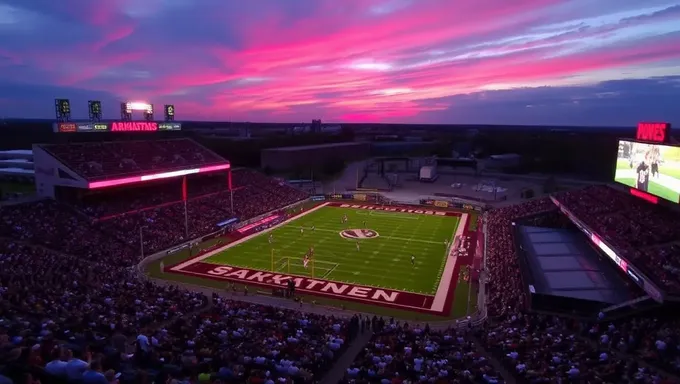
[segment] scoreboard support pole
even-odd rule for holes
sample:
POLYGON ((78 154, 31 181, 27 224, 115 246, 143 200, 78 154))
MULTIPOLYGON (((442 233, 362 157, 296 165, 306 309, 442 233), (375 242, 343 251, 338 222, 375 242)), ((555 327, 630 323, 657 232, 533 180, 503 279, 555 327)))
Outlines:
POLYGON ((234 213, 234 201, 233 192, 232 175, 232 171, 231 166, 228 171, 227 178, 228 176, 228 188, 230 192, 230 209, 233 215, 234 213))

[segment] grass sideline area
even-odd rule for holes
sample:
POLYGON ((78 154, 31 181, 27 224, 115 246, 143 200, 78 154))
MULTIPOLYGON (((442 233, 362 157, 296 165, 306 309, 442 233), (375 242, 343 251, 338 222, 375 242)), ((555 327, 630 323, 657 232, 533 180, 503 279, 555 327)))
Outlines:
MULTIPOLYGON (((269 234, 263 234, 214 255, 202 261, 209 263, 231 265, 269 271, 282 272, 298 275, 312 275, 311 264, 306 269, 302 264, 303 256, 310 247, 314 247, 314 277, 330 280, 391 288, 406 291, 433 294, 437 288, 447 253, 446 241, 451 242, 460 218, 456 216, 426 216, 401 213, 359 210, 334 207, 324 207, 272 231, 273 243, 269 243, 269 234), (358 240, 359 251, 356 246, 357 240, 345 238, 340 234, 349 229, 365 229, 375 232, 377 236, 358 240), (410 258, 412 253, 416 259, 415 265, 411 265, 410 258), (346 214, 348 223, 342 223, 342 218, 346 214)), ((446 317, 317 296, 301 296, 305 302, 314 301, 318 304, 350 310, 419 321, 438 321, 463 317, 476 311, 476 289, 462 279, 463 274, 461 270, 457 281, 450 313, 446 317)), ((161 273, 158 261, 149 264, 146 271, 150 277, 225 290, 227 283, 198 277, 170 273, 161 273)), ((188 249, 163 258, 164 265, 173 265, 190 258, 188 249)), ((216 239, 201 244, 201 248, 207 248, 217 243, 216 239)), ((468 227, 476 226, 476 217, 469 216, 468 227)), ((250 287, 251 292, 262 288, 250 287)))
POLYGON ((461 218, 454 216, 430 216, 330 207, 324 207, 269 232, 227 249, 203 261, 210 264, 230 265, 274 272, 313 277, 320 279, 393 289, 417 293, 434 294, 438 286, 449 246, 461 218), (315 251, 306 268, 303 264, 303 258, 310 248, 315 251), (411 256, 415 257, 415 263, 411 263, 411 256), (347 217, 347 222, 343 223, 343 217, 347 217))
MULTIPOLYGON (((647 193, 654 195, 673 202, 678 202, 680 198, 680 191, 672 189, 678 187, 680 176, 680 171, 675 168, 665 166, 663 163, 659 168, 659 175, 665 179, 649 174, 649 179, 647 193), (668 182, 673 182, 677 185, 668 184, 668 182)), ((632 168, 628 160, 619 158, 616 163, 616 168, 614 180, 619 183, 635 188, 637 187, 637 177, 636 170, 632 168)))

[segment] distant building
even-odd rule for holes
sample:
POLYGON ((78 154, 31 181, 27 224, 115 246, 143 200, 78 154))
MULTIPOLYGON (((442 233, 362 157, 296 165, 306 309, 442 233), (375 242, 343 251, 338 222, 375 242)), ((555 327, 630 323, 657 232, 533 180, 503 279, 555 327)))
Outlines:
POLYGON ((521 163, 521 156, 518 154, 503 154, 499 155, 493 155, 488 158, 484 163, 484 168, 490 170, 501 170, 505 169, 518 167, 521 163))
POLYGON ((13 181, 28 182, 33 182, 35 178, 33 155, 33 150, 6 150, 4 151, 0 151, 0 179, 13 181))
POLYGON ((273 148, 265 149, 261 151, 261 167, 276 171, 287 171, 299 169, 304 169, 315 168, 330 160, 337 160, 345 162, 349 162, 359 160, 366 158, 370 155, 371 143, 344 142, 346 143, 337 143, 316 145, 273 148))

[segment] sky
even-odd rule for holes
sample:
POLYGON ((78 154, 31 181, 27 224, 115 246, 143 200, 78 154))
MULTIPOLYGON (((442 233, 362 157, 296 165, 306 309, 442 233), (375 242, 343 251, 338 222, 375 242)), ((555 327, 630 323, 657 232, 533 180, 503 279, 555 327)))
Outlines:
POLYGON ((177 120, 201 120, 275 122, 334 122, 633 126, 640 121, 666 121, 680 125, 680 0, 147 0, 0 0, 0 117, 54 118, 54 98, 70 98, 74 120, 87 119, 87 100, 102 100, 105 119, 119 117, 120 101, 147 101, 155 105, 157 119, 162 119, 163 104, 174 104, 177 120))

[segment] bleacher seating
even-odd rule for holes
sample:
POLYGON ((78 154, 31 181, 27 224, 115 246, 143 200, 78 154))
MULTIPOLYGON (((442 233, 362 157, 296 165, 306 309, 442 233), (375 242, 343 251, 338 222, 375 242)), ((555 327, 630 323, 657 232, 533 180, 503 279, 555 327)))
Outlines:
POLYGON ((162 172, 185 168, 202 167, 219 164, 225 164, 226 160, 190 139, 173 139, 169 140, 98 142, 55 144, 41 146, 68 167, 87 179, 92 180, 128 176, 137 174, 162 172))
POLYGON ((353 383, 359 384, 368 383, 498 383, 505 382, 488 361, 477 349, 472 341, 465 337, 465 333, 454 329, 434 331, 429 328, 400 323, 393 321, 375 320, 365 326, 375 332, 372 338, 347 371, 342 384, 353 383))
POLYGON ((578 217, 595 232, 615 247, 618 252, 666 290, 680 295, 680 259, 676 257, 680 239, 680 228, 677 224, 680 219, 679 215, 666 209, 656 207, 641 200, 604 186, 596 186, 576 191, 560 194, 559 199, 572 213, 578 217))
MULTIPOLYGON (((139 232, 143 233, 145 254, 163 250, 187 239, 184 226, 184 204, 177 181, 151 187, 155 193, 127 191, 88 195, 75 202, 44 201, 0 207, 0 382, 26 383, 86 383, 84 374, 94 377, 105 376, 108 383, 118 372, 121 383, 316 383, 332 366, 356 333, 356 318, 348 320, 219 298, 140 280, 133 267, 141 259, 139 232), (58 375, 67 371, 73 380, 58 375)), ((680 374, 680 324, 673 318, 657 318, 645 315, 611 321, 604 317, 581 321, 528 313, 511 228, 513 220, 557 210, 548 198, 493 210, 486 215, 487 237, 486 281, 488 321, 481 327, 441 330, 374 318, 361 324, 364 331, 375 334, 346 372, 344 383, 500 383, 505 381, 491 360, 499 361, 515 380, 536 383, 673 383, 656 368, 680 374)), ((638 262, 667 289, 678 290, 677 242, 680 231, 674 224, 675 217, 602 186, 557 194, 557 198, 581 219, 638 262)), ((249 169, 233 172, 233 201, 223 176, 210 176, 188 183, 187 215, 190 239, 212 232, 217 222, 234 216, 244 220, 284 207, 308 196, 304 193, 249 169)), ((96 156, 88 150, 67 152, 70 164, 93 178, 120 172, 119 164, 107 162, 99 173, 88 173, 87 160, 96 156)), ((159 162, 141 154, 127 170, 153 169, 159 162)), ((189 147, 172 142, 184 160, 203 161, 189 155, 189 147)), ((136 147, 106 147, 124 156, 136 147)), ((555 221, 550 215, 534 222, 555 221)))

